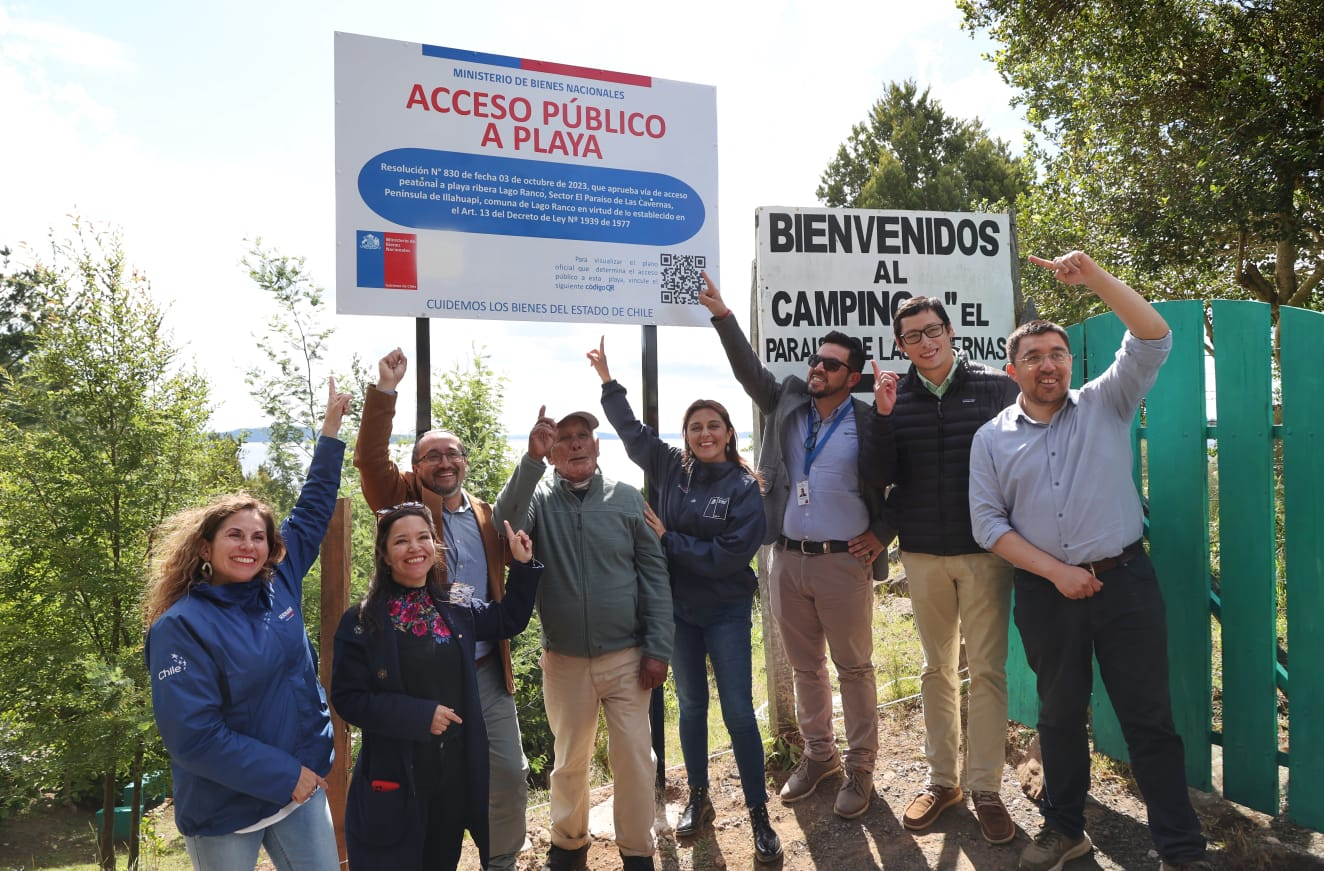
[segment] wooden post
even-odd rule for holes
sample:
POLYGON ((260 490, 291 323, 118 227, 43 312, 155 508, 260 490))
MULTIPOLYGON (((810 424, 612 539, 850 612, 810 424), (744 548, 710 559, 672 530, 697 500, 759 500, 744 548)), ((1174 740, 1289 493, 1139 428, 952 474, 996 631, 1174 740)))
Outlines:
MULTIPOLYGON (((351 510, 349 498, 338 498, 328 530, 321 547, 321 573, 320 680, 329 693, 333 663, 334 636, 341 617, 349 607, 351 534, 351 510)), ((351 753, 348 727, 332 707, 333 744, 335 757, 332 769, 327 777, 328 793, 341 865, 347 867, 344 825, 344 816, 349 780, 351 753)))
MULTIPOLYGON (((759 569, 758 580, 761 609, 770 728, 775 737, 798 733, 792 672, 786 654, 779 628, 771 611, 771 596, 769 586, 770 570, 773 548, 766 546, 759 549, 759 569)), ((759 321, 757 275, 751 275, 749 335, 755 350, 759 347, 761 326, 759 321)), ((762 449, 762 434, 765 421, 756 405, 753 409, 753 435, 755 462, 757 468, 762 449)))

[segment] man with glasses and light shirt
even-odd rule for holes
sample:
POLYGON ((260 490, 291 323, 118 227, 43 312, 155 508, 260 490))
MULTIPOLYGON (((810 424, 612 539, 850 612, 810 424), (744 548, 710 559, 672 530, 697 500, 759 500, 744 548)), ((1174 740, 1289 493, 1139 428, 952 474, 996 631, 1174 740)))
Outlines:
MULTIPOLYGON (((419 436, 413 449, 410 472, 399 469, 391 457, 390 442, 398 385, 406 373, 407 359, 399 347, 378 360, 378 382, 367 390, 353 462, 360 472, 362 492, 370 508, 376 511, 412 500, 428 506, 444 538, 449 581, 472 586, 474 599, 500 601, 505 593, 505 567, 510 558, 508 547, 497 533, 489 504, 462 489, 468 469, 465 446, 455 433, 435 429, 419 436)), ((490 856, 486 871, 513 871, 526 837, 527 786, 528 764, 523 752, 515 702, 509 640, 477 643, 475 650, 480 698, 489 738, 489 818, 490 856)))
POLYGON ((638 490, 604 477, 598 466, 597 417, 590 412, 576 410, 553 422, 543 407, 529 436, 527 450, 495 503, 495 519, 527 530, 544 569, 537 600, 543 640, 543 699, 554 740, 554 761, 550 781, 551 845, 544 871, 585 871, 589 846, 589 768, 601 709, 608 729, 608 759, 614 780, 613 809, 616 842, 624 871, 654 870, 654 788, 656 768, 649 717, 650 692, 665 681, 675 635, 669 569, 658 538, 645 520, 645 502, 638 490), (545 477, 545 460, 550 460, 554 474, 545 477))
POLYGON ((833 704, 825 651, 829 649, 839 678, 846 738, 845 775, 833 809, 840 818, 853 819, 867 812, 873 792, 872 776, 878 744, 876 680, 872 663, 873 563, 881 559, 886 566, 886 547, 893 535, 882 519, 881 492, 871 427, 876 417, 868 404, 850 396, 865 362, 860 340, 836 331, 829 332, 811 357, 805 378, 791 376, 779 381, 759 360, 716 287, 705 273, 700 301, 709 311, 738 382, 767 417, 759 466, 766 487, 767 544, 776 544, 770 580, 771 604, 793 672, 798 724, 806 747, 802 759, 781 790, 781 801, 789 804, 810 796, 822 781, 842 769, 832 723, 833 704))
POLYGON ((970 458, 970 509, 975 540, 1015 565, 1015 621, 1037 681, 1044 787, 1039 803, 1045 826, 1019 857, 1024 871, 1059 871, 1067 861, 1090 852, 1092 844, 1084 831, 1084 804, 1091 780, 1087 724, 1092 682, 1092 657, 1096 659, 1128 747, 1132 771, 1148 808, 1149 825, 1164 871, 1207 869, 1204 839, 1187 793, 1182 742, 1171 716, 1165 610, 1155 572, 1142 544, 1142 506, 1130 473, 1133 461, 1130 424, 1172 347, 1172 334, 1162 316, 1140 295, 1077 250, 1051 261, 1030 256, 1031 263, 1052 270, 1060 283, 1083 286, 1109 305, 1127 329, 1112 365, 1078 390, 1069 390, 1072 357, 1066 332, 1056 324, 1037 320, 1018 327, 1008 340, 1008 372, 1021 387, 1020 399, 976 432, 970 458))
POLYGON ((925 664, 920 681, 926 732, 927 785, 906 807, 901 821, 908 830, 927 830, 945 809, 964 801, 960 780, 961 715, 960 711, 959 646, 964 636, 970 677, 965 776, 984 839, 997 845, 1012 841, 1017 831, 999 795, 1004 765, 1007 715, 1006 655, 1013 568, 1003 559, 982 549, 972 535, 969 508, 969 449, 976 430, 1015 400, 1019 388, 1006 374, 956 356, 952 342, 954 331, 941 300, 915 296, 901 305, 892 317, 896 343, 912 363, 904 377, 874 367, 877 420, 874 427, 883 482, 893 485, 887 495, 887 519, 896 529, 925 664))

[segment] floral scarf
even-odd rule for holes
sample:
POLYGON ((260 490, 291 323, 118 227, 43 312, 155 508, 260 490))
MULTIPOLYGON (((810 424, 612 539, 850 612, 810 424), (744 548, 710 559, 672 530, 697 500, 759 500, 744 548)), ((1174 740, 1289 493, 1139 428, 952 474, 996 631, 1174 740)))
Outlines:
POLYGON ((409 589, 401 596, 390 599, 387 608, 391 623, 397 631, 420 637, 430 634, 436 644, 446 644, 451 642, 451 632, 435 606, 426 588, 409 589))

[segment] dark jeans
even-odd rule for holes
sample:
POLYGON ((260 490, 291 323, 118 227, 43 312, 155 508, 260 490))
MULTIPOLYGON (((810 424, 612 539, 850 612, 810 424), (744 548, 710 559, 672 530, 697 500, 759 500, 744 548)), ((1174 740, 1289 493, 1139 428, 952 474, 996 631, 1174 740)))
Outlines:
POLYGON ((1204 857, 1205 842, 1187 792, 1182 742, 1173 725, 1170 703, 1165 608, 1151 561, 1145 554, 1098 576, 1103 589, 1088 599, 1065 599, 1048 580, 1022 570, 1015 571, 1015 617, 1030 666, 1036 674, 1040 711, 1038 726, 1044 763, 1044 793, 1039 803, 1046 825, 1076 838, 1084 831, 1084 802, 1091 782, 1087 721, 1092 685, 1092 654, 1097 657, 1101 676, 1121 725, 1131 759, 1132 771, 1148 808, 1151 833, 1160 856, 1171 863, 1204 857))
POLYGON ((679 735, 690 787, 708 787, 708 717, 709 699, 706 660, 711 660, 724 722, 730 737, 746 803, 750 807, 767 803, 763 744, 753 709, 752 690, 751 597, 740 602, 698 612, 677 612, 675 616, 675 636, 671 663, 679 702, 679 735))

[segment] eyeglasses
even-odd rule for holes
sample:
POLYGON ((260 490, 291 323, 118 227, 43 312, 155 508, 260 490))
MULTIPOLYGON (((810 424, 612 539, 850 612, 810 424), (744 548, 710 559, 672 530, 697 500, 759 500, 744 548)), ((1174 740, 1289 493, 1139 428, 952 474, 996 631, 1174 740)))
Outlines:
POLYGON ((415 501, 405 502, 383 508, 376 511, 374 516, 381 518, 394 512, 406 510, 418 510, 420 509, 427 510, 423 503, 415 501))
POLYGON ((433 450, 419 457, 418 463, 437 464, 444 459, 454 464, 466 458, 463 452, 452 449, 444 452, 433 450))
POLYGON ((1072 353, 1058 350, 1045 354, 1029 354, 1015 363, 1029 369, 1037 369, 1047 361, 1051 361, 1055 365, 1062 365, 1071 361, 1072 353))
POLYGON ((848 364, 830 357, 824 357, 816 353, 808 357, 808 365, 811 370, 817 366, 821 365, 828 373, 835 373, 841 369, 847 367, 848 364))
POLYGON ((901 334, 900 338, 903 344, 917 344, 923 337, 934 338, 938 338, 946 332, 947 326, 941 322, 936 322, 921 329, 910 330, 901 334))

